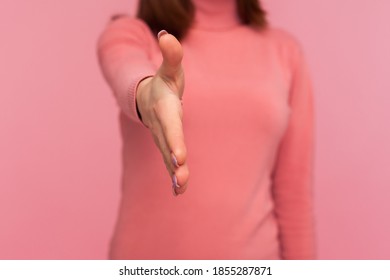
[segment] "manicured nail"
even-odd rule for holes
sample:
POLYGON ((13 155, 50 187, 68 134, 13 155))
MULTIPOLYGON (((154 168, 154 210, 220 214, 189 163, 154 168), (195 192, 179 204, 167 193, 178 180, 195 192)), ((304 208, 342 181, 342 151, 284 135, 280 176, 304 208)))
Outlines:
POLYGON ((172 184, 174 187, 178 187, 177 180, 177 176, 176 178, 175 173, 172 177, 172 184))
POLYGON ((176 197, 177 196, 176 189, 180 187, 179 186, 177 182, 177 176, 176 178, 175 173, 172 177, 172 185, 173 193, 176 197))
POLYGON ((177 168, 179 167, 179 165, 175 156, 172 152, 171 154, 171 157, 173 165, 177 168))
POLYGON ((169 33, 165 30, 161 30, 158 34, 157 36, 159 40, 161 36, 168 34, 169 33))

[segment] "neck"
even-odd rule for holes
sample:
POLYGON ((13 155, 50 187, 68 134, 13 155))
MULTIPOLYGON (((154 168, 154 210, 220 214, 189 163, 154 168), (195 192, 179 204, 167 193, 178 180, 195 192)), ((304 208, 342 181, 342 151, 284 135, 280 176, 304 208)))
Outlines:
POLYGON ((192 0, 195 7, 195 13, 194 28, 202 29, 215 30, 222 30, 231 28, 240 24, 240 20, 237 13, 236 0, 192 0))

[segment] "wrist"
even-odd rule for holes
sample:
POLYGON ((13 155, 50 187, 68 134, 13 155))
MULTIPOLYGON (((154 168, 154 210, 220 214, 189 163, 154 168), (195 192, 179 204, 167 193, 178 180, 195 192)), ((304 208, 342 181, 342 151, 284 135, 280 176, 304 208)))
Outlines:
POLYGON ((147 93, 148 91, 149 84, 151 80, 154 77, 149 76, 140 81, 137 87, 136 94, 136 108, 139 119, 144 123, 146 123, 143 121, 145 121, 143 117, 144 115, 144 110, 143 110, 147 93))

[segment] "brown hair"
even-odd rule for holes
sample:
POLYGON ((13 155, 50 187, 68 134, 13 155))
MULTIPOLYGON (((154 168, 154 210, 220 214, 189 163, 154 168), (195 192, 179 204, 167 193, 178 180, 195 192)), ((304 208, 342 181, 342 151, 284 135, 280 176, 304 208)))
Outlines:
MULTIPOLYGON (((194 17, 195 9, 191 0, 140 0, 138 10, 137 17, 141 19, 147 23, 153 33, 157 34, 161 30, 165 30, 174 35, 179 39, 182 39, 192 24, 194 17), (170 11, 167 14, 166 11, 170 11)), ((238 15, 242 23, 248 25, 262 29, 267 26, 266 12, 262 7, 258 0, 236 0, 237 10, 238 15)))

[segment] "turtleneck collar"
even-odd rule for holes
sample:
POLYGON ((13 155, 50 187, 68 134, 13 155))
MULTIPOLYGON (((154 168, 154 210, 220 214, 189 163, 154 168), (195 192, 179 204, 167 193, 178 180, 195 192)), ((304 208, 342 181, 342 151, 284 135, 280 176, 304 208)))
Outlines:
POLYGON ((193 27, 197 29, 214 30, 216 31, 221 30, 225 30, 230 28, 241 24, 240 20, 237 13, 236 0, 192 0, 195 7, 195 16, 194 23, 193 27))

